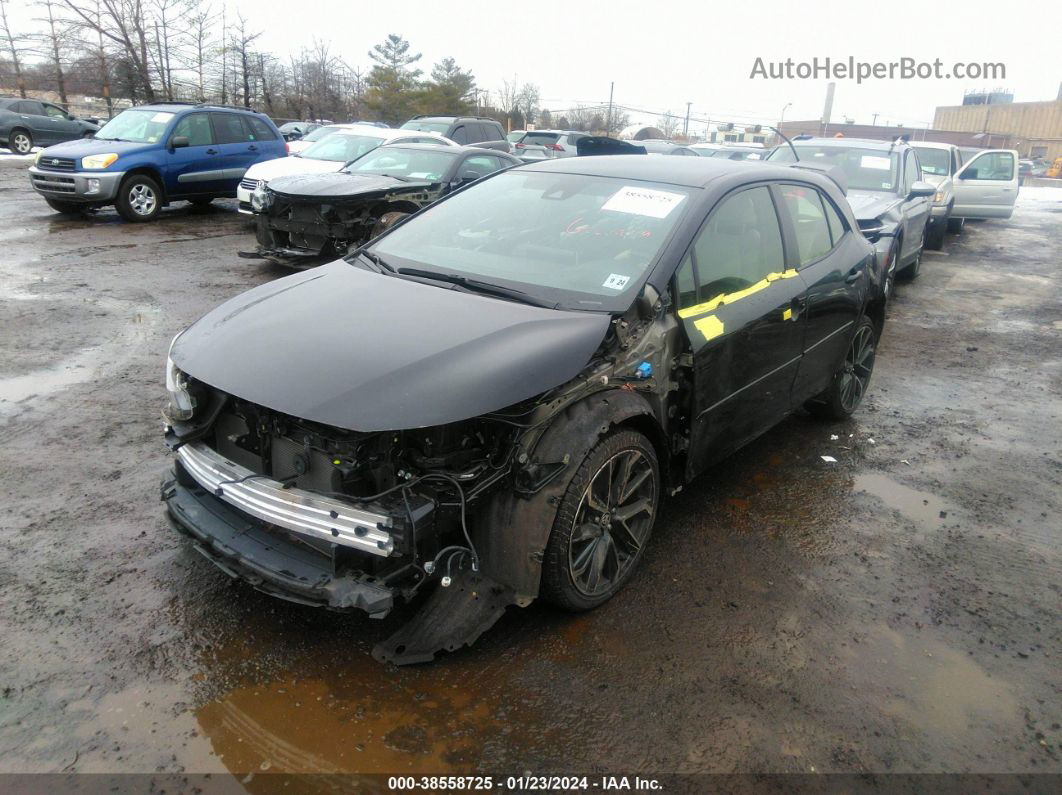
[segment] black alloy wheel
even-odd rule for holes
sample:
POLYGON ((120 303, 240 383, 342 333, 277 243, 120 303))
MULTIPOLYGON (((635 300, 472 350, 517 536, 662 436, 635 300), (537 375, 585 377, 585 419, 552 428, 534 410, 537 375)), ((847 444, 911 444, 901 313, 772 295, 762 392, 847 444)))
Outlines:
POLYGON ((650 536, 655 521, 661 488, 658 462, 653 447, 643 435, 635 431, 623 430, 606 437, 592 449, 572 479, 557 514, 543 566, 543 595, 554 603, 571 610, 586 610, 598 606, 621 589, 639 561, 650 536))
POLYGON ((805 404, 805 408, 813 415, 826 419, 842 420, 851 416, 858 407, 866 394, 873 371, 876 355, 877 333, 873 323, 869 317, 864 316, 859 322, 853 335, 841 366, 826 390, 805 404))
POLYGON ((850 344, 840 376, 840 403, 846 414, 851 414, 858 406, 866 393, 873 370, 876 353, 875 336, 873 326, 868 322, 859 326, 850 344))

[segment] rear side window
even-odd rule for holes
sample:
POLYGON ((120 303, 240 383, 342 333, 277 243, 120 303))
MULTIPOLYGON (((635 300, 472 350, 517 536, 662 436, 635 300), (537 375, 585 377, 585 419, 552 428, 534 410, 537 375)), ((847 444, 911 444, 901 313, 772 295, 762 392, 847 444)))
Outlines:
POLYGON ((780 186, 784 204, 795 229, 798 248, 799 264, 803 266, 820 258, 830 251, 832 247, 830 230, 821 198, 817 190, 805 186, 786 184, 780 186))
POLYGON ((470 143, 469 133, 467 129, 467 125, 461 125, 454 128, 453 132, 449 137, 457 143, 463 145, 470 143))
POLYGON ((188 137, 189 146, 206 146, 214 143, 213 133, 207 113, 192 113, 180 119, 174 129, 173 137, 188 137))
POLYGON ((44 115, 44 107, 40 102, 29 100, 22 100, 16 107, 17 112, 29 115, 44 115))
POLYGON ((837 245, 847 230, 846 226, 839 213, 832 203, 825 197, 821 195, 823 206, 825 210, 833 245, 837 245))
POLYGON ((211 114, 217 144, 241 143, 249 140, 247 131, 245 130, 241 116, 234 113, 226 113, 216 112, 211 114))
POLYGON ((249 131, 250 140, 261 141, 276 140, 276 136, 268 124, 258 117, 252 116, 247 116, 242 118, 249 131))
POLYGON ((770 274, 785 271, 780 227, 768 187, 755 187, 729 196, 714 210, 684 259, 677 277, 680 307, 711 300, 721 295, 750 287, 770 274), (698 286, 695 292, 690 289, 690 279, 698 286))

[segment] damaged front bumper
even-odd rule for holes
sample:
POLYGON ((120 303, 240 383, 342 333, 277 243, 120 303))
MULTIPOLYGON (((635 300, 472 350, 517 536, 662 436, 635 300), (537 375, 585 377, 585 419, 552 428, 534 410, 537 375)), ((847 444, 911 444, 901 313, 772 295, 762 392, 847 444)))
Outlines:
POLYGON ((195 549, 231 577, 243 580, 264 593, 301 604, 338 610, 361 610, 378 619, 386 616, 395 604, 395 590, 363 573, 340 573, 336 568, 336 557, 264 522, 255 521, 196 483, 188 483, 188 475, 181 471, 179 465, 162 482, 161 497, 177 529, 192 540, 195 549))

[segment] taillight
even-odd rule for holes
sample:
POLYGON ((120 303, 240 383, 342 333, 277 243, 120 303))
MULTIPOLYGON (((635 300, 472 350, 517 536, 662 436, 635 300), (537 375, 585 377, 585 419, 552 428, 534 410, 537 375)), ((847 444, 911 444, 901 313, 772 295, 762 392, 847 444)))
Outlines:
POLYGON ((520 143, 516 143, 515 146, 515 148, 520 149, 526 148, 524 144, 520 143))
POLYGON ((290 154, 290 147, 289 143, 285 140, 285 146, 286 154, 290 154))
POLYGON ((565 151, 561 145, 553 143, 554 144, 546 144, 546 147, 555 151, 565 151))

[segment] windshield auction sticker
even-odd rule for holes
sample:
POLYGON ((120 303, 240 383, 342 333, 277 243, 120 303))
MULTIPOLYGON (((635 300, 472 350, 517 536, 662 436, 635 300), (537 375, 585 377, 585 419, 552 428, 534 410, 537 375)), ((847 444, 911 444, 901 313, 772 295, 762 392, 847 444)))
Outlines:
POLYGON ((623 186, 605 202, 601 209, 662 219, 667 217, 671 212, 685 198, 684 194, 644 188, 633 186, 623 186))

